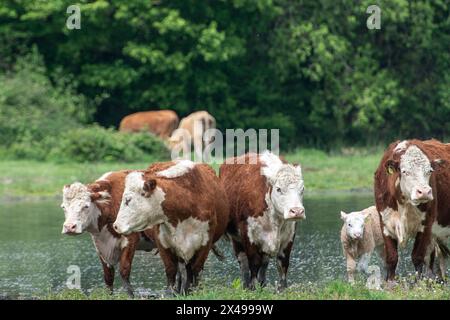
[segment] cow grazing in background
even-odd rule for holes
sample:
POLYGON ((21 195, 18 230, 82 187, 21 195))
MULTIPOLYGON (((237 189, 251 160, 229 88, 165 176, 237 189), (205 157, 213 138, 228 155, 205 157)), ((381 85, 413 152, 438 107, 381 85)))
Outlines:
MULTIPOLYGON (((392 143, 385 152, 375 173, 374 187, 376 206, 381 215, 387 215, 391 211, 398 211, 404 220, 419 219, 421 223, 415 235, 414 247, 412 253, 412 260, 416 270, 421 277, 426 258, 433 250, 432 240, 433 236, 441 243, 445 243, 450 233, 450 145, 434 140, 421 141, 417 140, 404 140, 406 141, 392 143)), ((383 234, 385 243, 387 275, 386 279, 390 282, 394 281, 395 273, 398 260, 397 240, 390 235, 383 234)))
POLYGON ((162 139, 166 140, 170 137, 172 133, 177 127, 179 123, 179 119, 177 115, 174 111, 170 110, 158 110, 156 111, 151 111, 139 112, 131 114, 123 118, 120 124, 119 130, 123 132, 137 132, 145 130, 150 132, 162 139))
POLYGON ((117 215, 122 198, 124 187, 125 178, 130 171, 120 171, 107 173, 93 183, 86 185, 77 182, 63 187, 63 201, 61 206, 64 210, 65 216, 62 233, 68 235, 79 235, 86 231, 90 233, 95 247, 103 267, 105 285, 113 292, 114 268, 119 262, 120 274, 124 287, 129 295, 133 297, 133 290, 129 281, 133 257, 136 250, 150 251, 154 248, 153 235, 151 229, 141 233, 133 233, 126 236, 120 235, 112 229, 112 225, 117 215))
POLYGON ((268 151, 261 154, 248 154, 228 160, 220 168, 220 178, 227 194, 230 206, 230 221, 228 233, 231 237, 235 254, 240 264, 242 283, 245 288, 254 288, 257 281, 263 286, 266 282, 266 272, 270 257, 276 257, 280 279, 280 289, 287 287, 287 274, 290 256, 296 229, 296 221, 305 218, 305 211, 303 203, 304 184, 300 165, 287 164, 276 155, 268 151))
POLYGON ((206 111, 197 111, 182 119, 177 130, 175 130, 169 139, 169 148, 172 150, 183 150, 186 152, 190 152, 191 147, 194 146, 194 150, 199 158, 201 155, 201 150, 211 141, 204 141, 204 134, 207 130, 216 128, 216 120, 206 111))
POLYGON ((380 226, 379 214, 375 207, 373 206, 363 210, 349 213, 341 212, 341 218, 344 222, 341 231, 341 241, 345 258, 346 257, 348 282, 353 283, 355 271, 362 271, 367 273, 370 259, 374 251, 378 251, 381 257, 384 258, 384 245, 382 233, 380 226))
POLYGON ((196 285, 200 274, 208 255, 214 244, 225 232, 228 221, 229 211, 225 193, 213 169, 206 164, 196 164, 187 160, 173 162, 157 163, 151 166, 144 172, 134 172, 129 174, 126 179, 125 189, 119 213, 114 224, 115 231, 124 234, 141 231, 154 226, 155 234, 155 241, 164 264, 169 287, 182 294, 186 294, 189 290, 191 285, 196 285))

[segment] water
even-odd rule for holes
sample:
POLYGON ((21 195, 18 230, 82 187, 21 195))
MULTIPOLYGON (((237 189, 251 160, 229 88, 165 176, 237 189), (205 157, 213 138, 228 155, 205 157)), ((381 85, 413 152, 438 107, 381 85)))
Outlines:
MULTIPOLYGON (((0 205, 0 295, 15 298, 28 298, 64 289, 69 274, 66 269, 72 265, 78 265, 81 271, 81 287, 85 292, 104 287, 102 269, 89 234, 72 237, 62 235, 61 230, 64 217, 57 200, 33 202, 14 202, 0 205)), ((343 256, 340 241, 340 229, 342 225, 339 214, 340 210, 353 211, 373 205, 373 196, 369 194, 344 194, 307 197, 305 203, 307 219, 299 223, 288 275, 289 283, 323 282, 345 278, 345 260, 343 256)), ((136 252, 131 275, 131 282, 137 293, 156 292, 163 290, 166 283, 163 266, 159 256, 144 252, 136 252)), ((239 275, 238 263, 232 253, 230 243, 221 240, 219 245, 225 254, 225 262, 220 262, 212 255, 208 258, 203 275, 204 281, 213 280, 229 284, 239 275)), ((405 255, 400 262, 399 272, 412 271, 409 255, 405 255)), ((269 282, 273 283, 277 278, 275 263, 271 262, 268 272, 269 282)), ((115 287, 119 289, 122 285, 117 269, 115 287)), ((375 256, 371 263, 381 265, 379 260, 375 256)))

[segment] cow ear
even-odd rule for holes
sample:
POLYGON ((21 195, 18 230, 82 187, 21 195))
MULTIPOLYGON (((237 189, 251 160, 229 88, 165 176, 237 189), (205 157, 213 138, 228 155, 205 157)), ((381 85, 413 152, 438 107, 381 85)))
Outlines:
POLYGON ((144 195, 145 197, 149 197, 154 190, 155 190, 157 183, 155 179, 151 179, 149 180, 144 182, 144 184, 143 189, 145 193, 144 195))
POLYGON ((302 176, 302 172, 301 165, 299 164, 294 164, 294 168, 296 173, 301 176, 302 176))
POLYGON ((349 214, 347 214, 343 211, 341 211, 340 214, 341 219, 344 221, 345 221, 348 215, 349 214))
POLYGON ((99 180, 101 181, 97 181, 89 186, 89 188, 92 192, 96 192, 105 191, 109 193, 111 190, 111 185, 109 181, 103 180, 99 180))
POLYGON ((395 172, 399 170, 399 162, 392 159, 388 159, 385 164, 386 172, 390 175, 391 175, 395 172))
POLYGON ((446 164, 447 161, 443 159, 436 159, 431 162, 431 166, 433 170, 437 170, 439 169, 446 164))
POLYGON ((109 201, 111 197, 109 192, 105 190, 102 191, 94 192, 93 191, 90 195, 91 201, 93 202, 102 203, 106 203, 109 201))

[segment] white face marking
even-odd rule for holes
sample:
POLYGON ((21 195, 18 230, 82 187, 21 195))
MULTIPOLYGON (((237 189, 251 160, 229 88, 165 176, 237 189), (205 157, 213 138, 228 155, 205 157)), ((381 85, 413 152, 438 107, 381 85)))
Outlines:
POLYGON ((133 172, 128 174, 125 181, 125 187, 121 204, 114 226, 119 233, 126 234, 133 232, 138 232, 154 226, 163 222, 166 220, 161 204, 165 198, 165 194, 163 190, 157 186, 148 199, 144 194, 144 188, 143 172, 133 172))
POLYGON ((400 162, 400 187, 403 194, 412 204, 417 206, 421 203, 427 202, 433 200, 432 191, 429 182, 430 177, 433 171, 429 160, 423 152, 416 146, 411 145, 401 157, 400 162))
POLYGON ((262 162, 261 173, 267 180, 272 187, 270 195, 270 200, 275 210, 275 213, 281 214, 286 219, 292 219, 296 220, 305 218, 305 210, 303 204, 304 182, 303 180, 301 167, 282 163, 279 157, 270 152, 266 151, 260 157, 260 161, 262 162))
POLYGON ((80 234, 86 230, 97 230, 98 226, 97 225, 98 218, 101 214, 100 210, 97 207, 91 200, 91 194, 86 186, 78 182, 76 182, 68 187, 64 187, 63 192, 63 201, 61 207, 63 208, 65 216, 65 221, 63 227, 62 233, 71 234, 80 234))
POLYGON ((368 216, 368 213, 363 213, 362 211, 356 212, 352 212, 348 214, 345 214, 347 213, 341 211, 341 218, 344 222, 345 229, 347 236, 348 236, 352 239, 360 239, 363 237, 364 233, 364 228, 365 220, 368 216))
POLYGON ((208 244, 209 238, 209 221, 201 221, 190 216, 189 218, 179 222, 175 228, 170 223, 166 223, 160 226, 159 239, 163 248, 171 248, 176 252, 177 256, 183 259, 187 264, 197 251, 202 247, 208 244))
POLYGON ((195 163, 189 160, 178 160, 175 165, 172 166, 165 170, 158 172, 157 175, 162 177, 169 178, 174 178, 179 177, 185 174, 195 167, 195 163))

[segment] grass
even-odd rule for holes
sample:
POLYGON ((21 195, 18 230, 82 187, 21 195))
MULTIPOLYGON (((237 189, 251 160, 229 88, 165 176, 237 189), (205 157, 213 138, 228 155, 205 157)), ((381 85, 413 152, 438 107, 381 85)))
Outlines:
MULTIPOLYGON (((226 286, 214 284, 202 284, 191 294, 187 296, 180 296, 165 298, 156 298, 160 299, 191 300, 446 300, 450 299, 450 288, 447 286, 424 280, 412 285, 410 281, 404 279, 400 281, 398 286, 389 290, 373 290, 369 289, 361 282, 351 285, 341 280, 336 280, 323 285, 307 284, 296 284, 281 292, 277 292, 273 287, 259 288, 253 291, 245 290, 241 288, 238 280, 234 282, 231 286, 226 286)), ((100 289, 95 289, 90 295, 86 295, 79 290, 66 290, 40 297, 37 299, 62 300, 99 300, 122 299, 129 299, 126 295, 121 293, 110 295, 106 290, 100 289)))
MULTIPOLYGON (((79 181, 85 183, 95 180, 105 172, 122 169, 144 169, 151 163, 91 163, 87 164, 71 163, 55 163, 19 160, 15 161, 7 161, 0 161, 0 198, 21 198, 25 197, 32 198, 41 197, 58 196, 64 184, 79 181)), ((382 154, 381 150, 370 151, 366 150, 346 150, 333 154, 328 154, 322 151, 311 149, 303 149, 285 155, 288 161, 300 163, 303 168, 306 189, 306 193, 332 191, 372 190, 373 174, 377 166, 382 154)), ((215 165, 215 170, 219 167, 215 165)))

